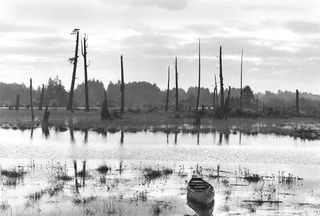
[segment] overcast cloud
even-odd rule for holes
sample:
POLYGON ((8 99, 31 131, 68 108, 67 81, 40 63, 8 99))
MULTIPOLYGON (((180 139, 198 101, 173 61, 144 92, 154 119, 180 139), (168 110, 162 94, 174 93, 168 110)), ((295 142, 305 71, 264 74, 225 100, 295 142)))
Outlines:
MULTIPOLYGON (((196 85, 198 63, 197 56, 198 38, 201 38, 202 62, 202 86, 213 89, 214 74, 218 72, 218 61, 217 57, 220 44, 223 47, 225 86, 239 87, 240 53, 244 48, 244 84, 250 85, 255 92, 268 90, 277 91, 278 89, 307 91, 320 94, 320 2, 316 0, 288 0, 282 1, 268 0, 240 0, 236 1, 226 0, 62 0, 5 0, 0 2, 0 82, 10 82, 27 83, 31 76, 36 86, 46 82, 51 77, 59 76, 67 88, 69 88, 72 70, 72 66, 67 59, 73 55, 75 36, 70 34, 73 28, 80 28, 81 35, 86 32, 89 36, 88 57, 91 63, 89 70, 89 78, 100 79, 107 85, 110 81, 115 82, 119 79, 120 69, 120 54, 124 55, 125 78, 126 82, 144 80, 158 84, 161 88, 165 88, 167 66, 173 64, 174 57, 178 56, 180 86, 184 88, 196 85)), ((77 75, 77 85, 83 81, 83 72, 81 54, 77 75)))

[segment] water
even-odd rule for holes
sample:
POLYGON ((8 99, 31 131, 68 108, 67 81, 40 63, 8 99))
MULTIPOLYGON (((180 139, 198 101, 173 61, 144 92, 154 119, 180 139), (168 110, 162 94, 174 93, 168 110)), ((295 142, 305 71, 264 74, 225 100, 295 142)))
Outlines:
POLYGON ((32 131, 8 130, 0 129, 0 156, 1 170, 22 169, 27 173, 15 181, 5 176, 1 175, 0 214, 9 215, 49 215, 53 214, 74 215, 193 215, 194 211, 186 204, 187 183, 195 169, 202 171, 204 178, 214 186, 216 192, 213 215, 245 214, 268 215, 286 215, 299 214, 318 215, 320 206, 320 141, 305 141, 285 136, 280 136, 259 134, 255 136, 237 133, 225 134, 216 133, 198 134, 172 134, 144 132, 132 133, 114 133, 100 134, 89 131, 70 131, 60 132, 50 129, 47 135, 42 132, 41 127, 32 131), (161 171, 165 168, 173 169, 173 173, 149 180, 144 176, 146 167, 161 171), (250 182, 242 178, 249 173, 264 176, 262 181, 250 182), (95 170, 102 165, 106 165, 111 168, 105 175, 95 170), (75 165, 78 173, 85 167, 87 175, 84 179, 79 173, 75 179, 75 165), (62 173, 70 177, 69 181, 56 179, 62 173), (217 164, 221 170, 217 179, 217 164))

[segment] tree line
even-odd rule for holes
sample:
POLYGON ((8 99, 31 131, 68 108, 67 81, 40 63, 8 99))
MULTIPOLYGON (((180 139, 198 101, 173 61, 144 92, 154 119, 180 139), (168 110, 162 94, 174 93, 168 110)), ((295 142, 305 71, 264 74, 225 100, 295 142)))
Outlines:
MULTIPOLYGON (((126 99, 124 104, 127 109, 131 109, 147 107, 156 107, 165 109, 166 102, 168 96, 168 110, 175 110, 175 102, 176 88, 161 90, 157 85, 144 81, 138 82, 130 82, 124 84, 125 88, 124 95, 126 99)), ((243 109, 255 109, 257 105, 262 110, 263 106, 277 109, 289 109, 294 107, 296 102, 296 93, 288 91, 279 91, 275 93, 268 91, 264 93, 258 93, 254 94, 252 90, 249 86, 245 86, 242 91, 243 105, 243 109)), ((116 83, 110 82, 106 88, 101 81, 92 79, 87 81, 89 104, 93 107, 101 106, 105 98, 104 91, 106 91, 109 107, 120 107, 121 103, 121 82, 119 81, 116 83)), ((29 88, 24 84, 13 83, 9 84, 0 82, 0 106, 14 106, 16 102, 16 97, 19 93, 20 99, 20 106, 26 106, 30 105, 29 88)), ((43 104, 52 107, 66 107, 68 103, 68 97, 69 93, 58 77, 53 78, 49 78, 48 82, 44 85, 44 95, 43 104)), ((178 88, 179 100, 179 104, 180 108, 185 110, 192 109, 196 106, 198 94, 198 87, 190 87, 186 90, 178 88)), ((320 106, 320 96, 309 93, 300 93, 300 109, 304 110, 313 111, 319 110, 320 106)), ((74 95, 73 106, 78 107, 86 107, 85 96, 85 81, 77 86, 74 91, 74 95)), ((199 106, 212 107, 212 102, 214 93, 207 88, 200 87, 199 106)), ((240 101, 240 88, 230 88, 230 99, 229 103, 230 109, 238 109, 240 101)), ((38 106, 41 98, 42 88, 39 86, 33 90, 33 105, 38 106)), ((225 88, 224 95, 227 95, 229 90, 225 88)), ((217 94, 219 100, 221 95, 217 94)))

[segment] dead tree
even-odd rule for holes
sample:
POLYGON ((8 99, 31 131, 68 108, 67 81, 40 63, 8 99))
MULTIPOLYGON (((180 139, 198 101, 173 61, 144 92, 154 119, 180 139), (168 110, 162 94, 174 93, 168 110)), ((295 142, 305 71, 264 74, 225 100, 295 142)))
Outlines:
POLYGON ((120 58, 121 62, 121 89, 120 87, 121 95, 121 108, 120 113, 123 114, 124 112, 124 87, 125 89, 124 84, 124 76, 123 61, 123 56, 122 54, 120 58))
POLYGON ((85 33, 83 40, 83 44, 81 39, 81 53, 83 57, 84 63, 84 69, 85 87, 85 111, 89 112, 89 101, 88 86, 88 82, 87 69, 89 65, 88 63, 87 65, 87 46, 88 48, 87 42, 88 38, 85 33))
POLYGON ((227 98, 225 104, 225 110, 226 114, 229 114, 230 108, 230 98, 231 88, 229 85, 227 98))
POLYGON ((16 101, 15 110, 18 111, 19 109, 20 104, 19 106, 20 99, 20 96, 21 95, 17 94, 16 101))
POLYGON ((32 80, 30 77, 30 105, 31 113, 32 121, 34 121, 34 115, 33 106, 32 91, 32 80))
POLYGON ((78 187, 79 186, 78 183, 78 178, 77 180, 78 175, 77 168, 77 163, 75 159, 74 162, 74 172, 75 178, 74 176, 75 182, 76 193, 78 193, 79 192, 78 187))
POLYGON ((101 120, 105 120, 109 119, 110 115, 108 108, 107 100, 106 91, 104 91, 104 100, 102 104, 101 113, 101 120))
POLYGON ((216 92, 216 88, 214 88, 213 97, 213 102, 212 106, 213 104, 213 109, 217 108, 216 107, 216 97, 215 99, 216 92))
POLYGON ((44 85, 43 83, 42 87, 40 99, 38 110, 42 110, 43 103, 44 97, 44 85))
POLYGON ((48 111, 48 106, 47 104, 45 110, 42 123, 43 125, 41 126, 45 127, 48 127, 48 124, 50 115, 50 111, 48 111))
POLYGON ((215 76, 215 94, 216 92, 215 98, 216 102, 215 103, 218 108, 219 106, 218 93, 217 86, 218 88, 217 84, 216 75, 215 76))
POLYGON ((83 177, 82 187, 85 187, 85 183, 86 173, 86 161, 83 161, 83 167, 82 172, 83 174, 82 179, 83 177))
POLYGON ((243 96, 242 89, 243 91, 242 86, 242 74, 243 70, 242 72, 243 68, 243 49, 241 52, 241 68, 240 73, 241 71, 240 78, 240 110, 242 110, 242 102, 243 104, 242 98, 243 96))
POLYGON ((221 96, 220 101, 220 106, 223 111, 224 109, 224 94, 223 79, 222 63, 222 47, 220 46, 219 62, 220 76, 220 98, 221 96))
POLYGON ((175 79, 176 83, 175 94, 176 104, 175 109, 176 113, 179 109, 178 94, 178 89, 179 91, 178 84, 178 72, 177 61, 177 57, 175 57, 175 79))
POLYGON ((78 59, 78 53, 79 35, 79 29, 74 29, 71 34, 76 34, 76 44, 74 57, 70 58, 69 57, 69 62, 73 64, 73 71, 72 75, 71 86, 69 94, 68 102, 67 106, 67 110, 69 110, 73 111, 73 102, 74 88, 76 76, 76 72, 78 59))
POLYGON ((196 107, 196 111, 198 111, 200 96, 200 86, 201 70, 201 63, 200 48, 200 38, 199 41, 199 49, 198 47, 199 51, 199 59, 198 74, 198 87, 197 96, 196 107))
POLYGON ((299 114, 300 113, 299 102, 299 92, 300 91, 296 90, 296 113, 299 114))
POLYGON ((166 101, 165 112, 169 111, 168 110, 169 97, 170 89, 169 90, 170 86, 170 66, 168 66, 168 75, 167 90, 166 101))

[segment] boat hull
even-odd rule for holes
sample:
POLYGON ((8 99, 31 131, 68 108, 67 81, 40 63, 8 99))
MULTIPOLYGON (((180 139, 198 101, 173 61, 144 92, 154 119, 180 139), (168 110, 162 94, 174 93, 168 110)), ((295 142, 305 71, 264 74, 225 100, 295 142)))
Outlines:
POLYGON ((201 178, 193 178, 189 181, 187 195, 188 200, 191 200, 201 204, 207 205, 212 203, 214 201, 214 197, 215 193, 213 188, 212 185, 205 181, 201 178))

